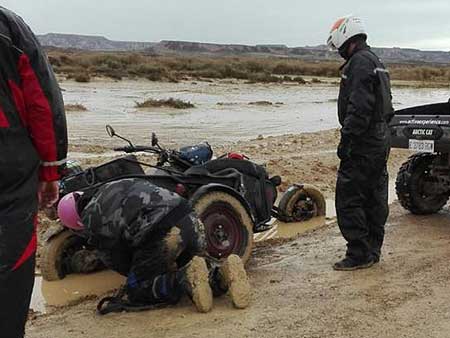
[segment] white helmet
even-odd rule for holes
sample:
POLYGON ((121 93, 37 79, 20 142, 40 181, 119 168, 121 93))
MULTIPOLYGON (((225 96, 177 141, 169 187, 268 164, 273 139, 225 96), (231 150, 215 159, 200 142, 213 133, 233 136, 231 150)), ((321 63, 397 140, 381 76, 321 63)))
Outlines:
POLYGON ((331 29, 327 42, 328 47, 332 50, 336 50, 342 47, 346 41, 353 37, 357 35, 363 34, 367 37, 365 28, 361 19, 352 15, 350 15, 345 17, 338 19, 334 24, 331 29))

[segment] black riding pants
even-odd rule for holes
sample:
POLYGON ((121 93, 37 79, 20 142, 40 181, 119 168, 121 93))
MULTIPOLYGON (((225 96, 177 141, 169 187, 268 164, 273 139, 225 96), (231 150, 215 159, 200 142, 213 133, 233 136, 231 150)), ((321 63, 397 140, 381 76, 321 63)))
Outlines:
POLYGON ((156 232, 149 240, 146 244, 135 250, 132 256, 132 261, 127 281, 127 292, 129 299, 133 302, 144 304, 163 303, 167 302, 172 303, 176 302, 180 296, 180 290, 176 289, 175 275, 179 269, 189 263, 194 256, 203 254, 206 248, 205 244, 203 224, 192 214, 185 217, 175 226, 163 231, 156 232))
POLYGON ((3 223, 0 219, 0 338, 23 338, 25 325, 28 314, 31 296, 34 283, 35 255, 35 238, 32 221, 28 224, 21 224, 3 223))
POLYGON ((369 156, 351 156, 341 161, 338 173, 336 189, 336 207, 338 223, 342 234, 347 242, 347 256, 357 261, 366 261, 372 257, 380 257, 384 236, 384 227, 389 213, 388 204, 388 177, 386 165, 386 153, 369 156))

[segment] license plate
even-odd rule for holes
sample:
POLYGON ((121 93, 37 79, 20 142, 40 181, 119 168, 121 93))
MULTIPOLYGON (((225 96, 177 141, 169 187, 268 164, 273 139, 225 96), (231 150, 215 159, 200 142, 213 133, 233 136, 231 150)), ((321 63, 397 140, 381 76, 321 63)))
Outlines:
POLYGON ((409 150, 419 152, 434 153, 434 141, 432 140, 418 140, 410 139, 409 142, 409 150))

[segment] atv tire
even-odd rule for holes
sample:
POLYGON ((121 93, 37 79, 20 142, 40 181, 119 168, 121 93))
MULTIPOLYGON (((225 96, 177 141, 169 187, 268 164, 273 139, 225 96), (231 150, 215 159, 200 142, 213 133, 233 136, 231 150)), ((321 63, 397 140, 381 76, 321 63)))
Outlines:
POLYGON ((47 281, 54 281, 63 279, 66 275, 71 273, 70 269, 70 265, 66 263, 69 254, 83 247, 83 241, 84 240, 67 230, 64 230, 47 240, 43 247, 41 253, 40 270, 41 268, 42 277, 47 281))
POLYGON ((224 192, 215 191, 213 192, 208 192, 197 200, 194 206, 195 211, 205 226, 205 234, 207 245, 207 250, 210 256, 219 259, 224 259, 231 254, 235 254, 241 257, 243 263, 247 262, 251 254, 253 243, 253 223, 250 216, 245 208, 238 199, 229 194, 224 192))
POLYGON ((319 216, 325 216, 326 212, 326 202, 321 192, 315 186, 304 184, 306 185, 293 185, 285 192, 280 201, 278 208, 279 212, 282 217, 282 220, 289 222, 299 222, 306 221, 319 216))
POLYGON ((422 215, 432 214, 437 212, 443 208, 449 199, 450 192, 431 195, 424 188, 427 183, 436 183, 436 179, 430 175, 430 168, 437 155, 428 153, 420 153, 412 155, 400 168, 396 180, 396 190, 397 196, 402 206, 413 214, 422 215))

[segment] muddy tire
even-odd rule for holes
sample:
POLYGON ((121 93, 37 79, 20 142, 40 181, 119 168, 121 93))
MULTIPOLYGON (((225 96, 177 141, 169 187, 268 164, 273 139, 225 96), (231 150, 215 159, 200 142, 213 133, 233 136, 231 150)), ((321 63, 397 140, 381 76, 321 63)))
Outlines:
POLYGON ((398 199, 403 207, 414 214, 423 215, 436 213, 444 207, 449 198, 450 192, 440 193, 433 193, 427 190, 427 184, 437 183, 437 179, 431 176, 431 164, 438 155, 425 153, 413 154, 400 168, 396 180, 396 191, 398 199))
POLYGON ((279 212, 284 219, 289 222, 299 222, 306 221, 319 216, 325 216, 326 210, 326 202, 321 192, 314 186, 304 184, 306 185, 293 185, 283 195, 278 206, 279 212))
POLYGON ((213 257, 220 259, 224 259, 231 254, 235 254, 241 257, 243 263, 247 262, 251 254, 253 243, 253 223, 247 211, 238 199, 225 192, 209 192, 198 199, 194 206, 195 211, 205 226, 205 233, 207 244, 207 252, 213 257))
POLYGON ((50 238, 44 245, 41 252, 41 258, 40 267, 43 278, 47 281, 54 281, 63 279, 66 275, 71 273, 69 266, 66 262, 68 255, 80 249, 83 245, 83 240, 66 229, 58 234, 50 238))

